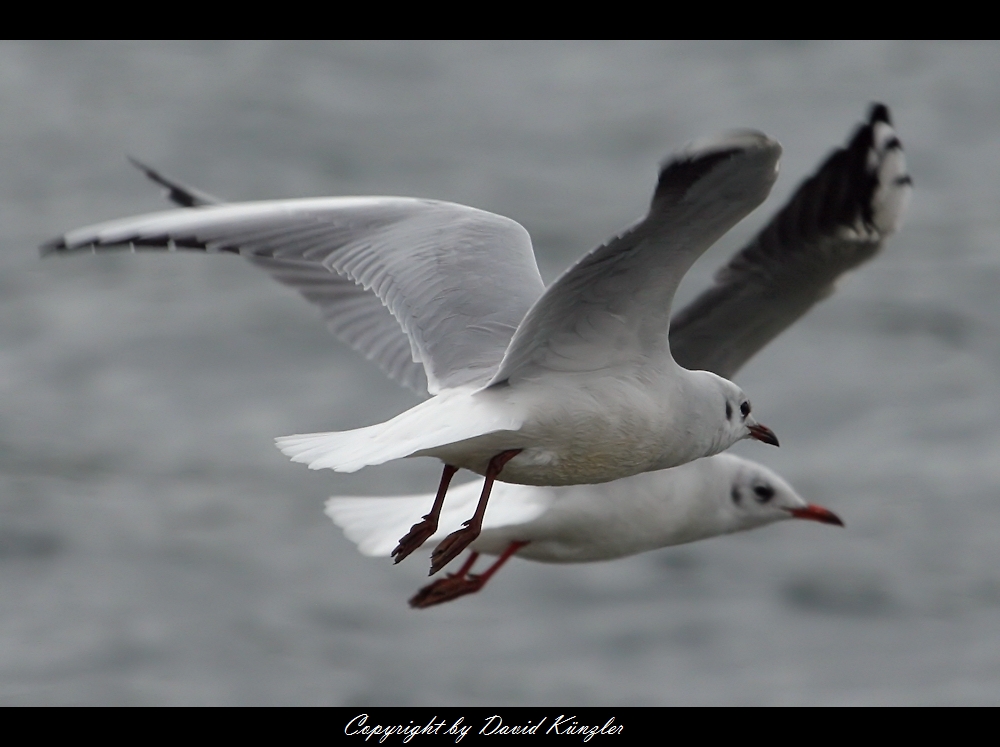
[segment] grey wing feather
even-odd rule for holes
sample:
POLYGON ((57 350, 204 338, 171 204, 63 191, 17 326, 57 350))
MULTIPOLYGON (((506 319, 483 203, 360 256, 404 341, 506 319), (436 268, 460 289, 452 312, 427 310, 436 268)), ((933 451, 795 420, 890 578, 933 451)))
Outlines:
POLYGON ((410 340, 399 323, 375 294, 348 278, 331 271, 319 262, 275 259, 267 257, 253 257, 250 261, 278 281, 295 289, 309 302, 319 307, 329 330, 339 339, 376 364, 392 380, 424 396, 427 392, 427 381, 423 366, 414 359, 410 340))
POLYGON ((668 330, 671 303, 678 284, 691 265, 715 241, 765 199, 775 179, 781 149, 778 144, 757 132, 743 131, 693 145, 670 160, 662 169, 648 215, 632 228, 591 252, 561 276, 532 308, 512 340, 492 386, 543 371, 592 371, 623 364, 641 364, 653 357, 669 357, 668 330))
POLYGON ((761 348, 833 290, 835 281, 845 272, 871 259, 900 224, 912 188, 900 142, 892 128, 888 108, 878 103, 844 148, 836 149, 759 234, 716 274, 716 283, 676 315, 670 326, 670 347, 676 361, 685 368, 709 370, 728 379, 761 348))
MULTIPOLYGON (((72 231, 42 246, 43 253, 131 246, 137 249, 182 249, 245 255, 322 307, 335 332, 339 329, 347 341, 377 362, 400 382, 419 387, 419 379, 402 358, 400 339, 394 339, 384 311, 366 329, 362 323, 344 325, 335 321, 340 309, 360 313, 366 302, 339 280, 326 293, 316 287, 319 266, 372 294, 405 333, 411 360, 422 365, 430 393, 462 385, 486 383, 495 372, 517 324, 544 289, 526 230, 511 219, 452 203, 407 198, 373 197, 365 198, 327 198, 213 205, 140 216, 72 231)), ((378 312, 374 303, 367 302, 368 311, 378 312)))

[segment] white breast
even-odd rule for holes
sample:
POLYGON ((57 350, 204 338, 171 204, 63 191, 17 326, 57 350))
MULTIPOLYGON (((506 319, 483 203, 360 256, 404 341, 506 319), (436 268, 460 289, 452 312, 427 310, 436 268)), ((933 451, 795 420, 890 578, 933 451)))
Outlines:
POLYGON ((704 431, 683 377, 638 378, 627 371, 613 371, 601 376, 590 374, 566 377, 558 388, 545 379, 493 394, 488 391, 481 394, 495 397, 497 407, 509 407, 524 414, 523 426, 516 432, 493 433, 434 450, 432 454, 449 463, 483 474, 491 457, 507 449, 523 449, 522 453, 507 463, 498 479, 507 482, 532 485, 568 485, 606 482, 645 471, 669 468, 712 452, 715 432, 704 431))

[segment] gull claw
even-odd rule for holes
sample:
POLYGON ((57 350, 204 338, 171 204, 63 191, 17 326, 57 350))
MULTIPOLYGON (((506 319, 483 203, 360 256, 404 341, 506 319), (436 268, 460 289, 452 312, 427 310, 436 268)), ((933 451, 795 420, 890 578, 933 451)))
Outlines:
POLYGON ((473 575, 450 574, 445 577, 423 587, 409 600, 409 606, 413 608, 425 608, 446 602, 468 594, 474 593, 480 590, 486 581, 479 576, 473 575))
POLYGON ((431 566, 429 575, 434 575, 464 550, 479 536, 480 530, 468 526, 451 533, 436 546, 431 556, 431 566))
POLYGON ((424 516, 423 520, 413 525, 408 533, 400 539, 396 548, 392 551, 391 555, 394 559, 394 563, 398 563, 418 548, 437 531, 437 521, 433 521, 429 514, 424 516))

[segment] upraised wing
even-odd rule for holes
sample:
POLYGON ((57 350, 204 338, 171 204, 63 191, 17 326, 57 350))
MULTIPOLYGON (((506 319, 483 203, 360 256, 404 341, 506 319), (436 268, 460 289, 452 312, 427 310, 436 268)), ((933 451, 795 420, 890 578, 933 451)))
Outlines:
POLYGON ((890 235, 900 227, 912 188, 901 144, 892 127, 888 107, 877 103, 844 148, 836 149, 759 234, 716 273, 715 284, 677 314, 671 322, 670 345, 675 360, 685 368, 709 370, 728 379, 772 339, 833 291, 835 281, 845 272, 872 258, 890 235))
POLYGON ((404 358, 407 345, 411 361, 421 364, 430 393, 465 385, 486 383, 496 370, 517 325, 544 288, 526 231, 512 219, 452 203, 396 197, 358 197, 287 200, 211 205, 128 218, 72 231, 42 247, 43 253, 126 247, 162 250, 177 249, 233 253, 245 256, 322 307, 334 332, 377 363, 399 382, 418 388, 422 382, 404 358), (402 339, 387 321, 390 317, 407 335, 402 339))
POLYGON ((515 334, 491 386, 552 371, 569 372, 595 371, 619 365, 645 365, 649 360, 669 359, 668 330, 672 298, 685 272, 708 247, 765 199, 776 177, 781 147, 759 132, 743 131, 693 144, 664 164, 647 216, 635 226, 591 252, 560 277, 532 307, 515 334))

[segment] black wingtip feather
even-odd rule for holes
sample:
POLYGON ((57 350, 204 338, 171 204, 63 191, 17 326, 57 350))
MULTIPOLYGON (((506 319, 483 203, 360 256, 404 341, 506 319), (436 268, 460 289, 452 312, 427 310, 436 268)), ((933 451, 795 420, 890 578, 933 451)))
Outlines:
POLYGON ((144 173, 147 178, 167 189, 167 198, 181 207, 198 207, 208 205, 217 204, 223 201, 213 196, 182 184, 164 176, 154 169, 128 154, 126 159, 135 167, 144 173))
MULTIPOLYGON (((856 227, 859 222, 870 227, 874 224, 874 195, 879 186, 879 176, 869 165, 869 153, 875 146, 875 128, 880 122, 891 126, 891 116, 888 107, 880 102, 870 107, 868 120, 860 124, 844 146, 833 151, 813 174, 802 183, 792 197, 750 245, 733 257, 727 265, 720 269, 718 276, 720 282, 726 282, 725 277, 740 277, 741 273, 752 272, 755 266, 762 266, 782 255, 808 245, 810 241, 821 235, 831 235, 842 227, 856 227)), ((884 149, 903 148, 897 139, 886 142, 884 149)), ((850 261, 863 261, 866 252, 858 251, 850 261)), ((910 177, 901 177, 897 184, 912 184, 910 177)))
MULTIPOLYGON (((802 193, 815 192, 812 198, 821 208, 815 224, 816 229, 827 231, 839 225, 850 226, 860 217, 866 225, 872 225, 874 219, 873 210, 873 197, 879 184, 877 173, 872 172, 868 164, 869 151, 875 146, 875 125, 882 123, 891 126, 891 113, 884 103, 872 103, 867 122, 860 125, 844 147, 833 152, 812 178, 803 184, 802 193), (817 194, 821 192, 826 194, 821 200, 817 194)), ((902 144, 897 137, 884 144, 885 149, 902 148, 902 144)))
POLYGON ((885 104, 878 102, 874 102, 871 106, 868 121, 869 126, 872 126, 878 122, 882 122, 891 126, 892 124, 890 112, 888 108, 885 104))
POLYGON ((717 164, 734 156, 742 151, 738 148, 729 148, 683 158, 670 160, 662 165, 652 202, 655 204, 665 199, 677 199, 683 196, 687 191, 691 187, 717 164))
POLYGON ((48 241, 39 246, 39 250, 42 257, 65 250, 67 247, 64 237, 59 237, 48 241))

